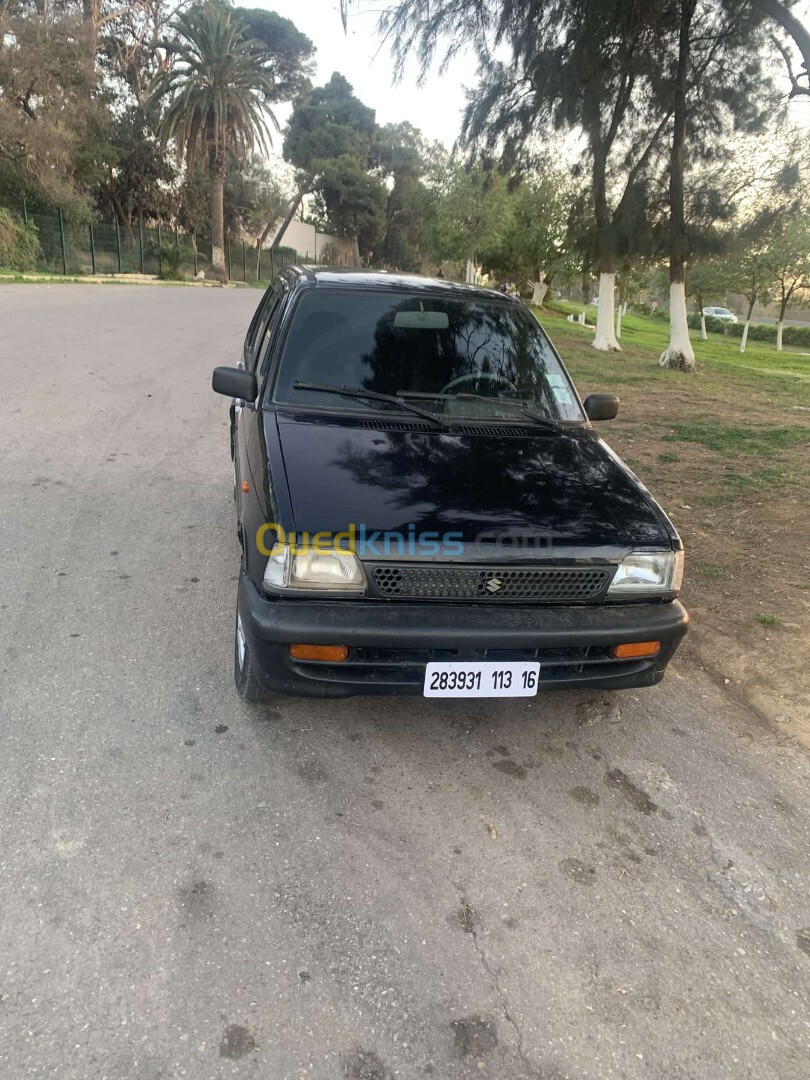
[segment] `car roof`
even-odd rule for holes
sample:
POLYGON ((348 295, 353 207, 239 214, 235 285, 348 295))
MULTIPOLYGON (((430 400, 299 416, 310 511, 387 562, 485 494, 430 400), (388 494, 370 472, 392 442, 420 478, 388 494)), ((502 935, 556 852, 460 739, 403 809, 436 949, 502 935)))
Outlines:
POLYGON ((292 268, 301 284, 345 287, 356 289, 370 289, 440 293, 467 299, 477 296, 482 299, 504 301, 514 303, 518 301, 494 289, 450 281, 446 279, 399 272, 336 267, 300 266, 292 268))

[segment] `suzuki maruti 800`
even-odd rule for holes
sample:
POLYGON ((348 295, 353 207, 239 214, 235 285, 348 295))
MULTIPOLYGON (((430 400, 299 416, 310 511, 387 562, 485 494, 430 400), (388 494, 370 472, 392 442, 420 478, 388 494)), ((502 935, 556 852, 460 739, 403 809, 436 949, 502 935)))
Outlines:
POLYGON ((581 401, 561 360, 535 316, 519 302, 490 290, 412 276, 289 267, 264 294, 247 334, 239 368, 216 368, 212 388, 231 398, 231 439, 238 534, 242 550, 234 638, 235 687, 249 701, 280 693, 331 696, 416 693, 430 697, 527 697, 552 688, 637 688, 658 683, 687 628, 687 614, 677 598, 683 570, 683 545, 673 525, 645 487, 598 435, 592 424, 615 417, 619 400, 611 394, 592 394, 581 401))

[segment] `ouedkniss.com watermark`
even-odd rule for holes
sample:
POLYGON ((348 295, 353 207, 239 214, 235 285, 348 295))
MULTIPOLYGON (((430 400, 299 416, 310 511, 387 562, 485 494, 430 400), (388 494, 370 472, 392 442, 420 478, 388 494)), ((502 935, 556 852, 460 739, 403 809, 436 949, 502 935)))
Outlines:
POLYGON ((547 556, 553 548, 552 530, 537 530, 527 535, 518 535, 511 531, 490 529, 479 533, 472 539, 465 540, 463 532, 450 530, 446 531, 421 530, 414 524, 408 524, 404 530, 370 530, 363 524, 350 523, 345 530, 339 532, 295 533, 286 531, 277 523, 269 522, 260 526, 255 537, 258 552, 267 557, 279 554, 286 549, 296 552, 322 552, 337 551, 352 552, 360 558, 389 558, 393 556, 437 558, 491 556, 495 553, 510 554, 525 552, 547 556))

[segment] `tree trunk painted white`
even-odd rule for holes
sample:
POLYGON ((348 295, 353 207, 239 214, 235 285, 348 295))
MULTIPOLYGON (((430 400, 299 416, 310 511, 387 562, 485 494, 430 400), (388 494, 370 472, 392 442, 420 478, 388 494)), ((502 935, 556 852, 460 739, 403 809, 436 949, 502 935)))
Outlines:
POLYGON ((622 351, 616 336, 614 326, 615 302, 614 298, 615 284, 615 273, 600 273, 599 282, 599 294, 597 320, 595 334, 592 344, 595 349, 602 351, 622 351))
POLYGON ((538 307, 542 307, 546 295, 548 291, 548 284, 542 280, 529 281, 533 289, 531 300, 531 304, 538 307))
POLYGON ((706 321, 705 316, 701 310, 700 324, 701 328, 701 338, 703 341, 707 341, 707 336, 706 321))
POLYGON ((741 340, 740 351, 741 353, 745 353, 750 323, 750 319, 747 319, 745 323, 741 340))
POLYGON ((617 307, 616 316, 616 338, 621 340, 621 333, 623 309, 623 304, 619 303, 617 307))
POLYGON ((670 287, 670 339, 668 348, 662 355, 659 362, 662 367, 691 373, 695 366, 695 355, 690 341, 687 314, 685 287, 684 282, 671 282, 670 287))
POLYGON ((777 325, 777 332, 776 345, 777 351, 783 351, 783 335, 784 321, 780 320, 777 325))
POLYGON ((465 272, 465 283, 474 284, 476 283, 476 272, 474 263, 472 259, 468 259, 466 263, 465 272))
POLYGON ((629 302, 625 301, 622 306, 622 316, 626 316, 627 315, 629 302))

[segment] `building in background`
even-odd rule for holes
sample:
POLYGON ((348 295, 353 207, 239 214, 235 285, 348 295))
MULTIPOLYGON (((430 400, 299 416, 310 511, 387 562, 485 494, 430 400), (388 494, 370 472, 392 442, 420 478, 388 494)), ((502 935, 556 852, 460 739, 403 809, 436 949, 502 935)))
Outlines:
POLYGON ((294 249, 302 259, 308 262, 330 265, 352 266, 354 262, 353 248, 350 240, 318 231, 313 225, 294 219, 286 229, 281 239, 280 246, 294 249))

